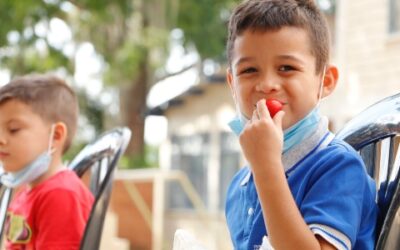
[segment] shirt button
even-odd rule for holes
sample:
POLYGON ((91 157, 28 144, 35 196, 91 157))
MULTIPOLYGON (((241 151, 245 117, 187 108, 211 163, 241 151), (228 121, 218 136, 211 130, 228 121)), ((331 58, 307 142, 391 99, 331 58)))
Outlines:
POLYGON ((251 206, 248 210, 248 216, 249 216, 253 215, 254 211, 254 210, 251 206))

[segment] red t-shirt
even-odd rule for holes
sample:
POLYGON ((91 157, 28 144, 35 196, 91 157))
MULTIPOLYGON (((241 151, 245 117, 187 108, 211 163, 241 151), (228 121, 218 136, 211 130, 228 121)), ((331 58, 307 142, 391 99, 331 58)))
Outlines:
POLYGON ((5 227, 6 241, 6 249, 11 250, 43 250, 47 249, 58 250, 75 250, 79 248, 80 243, 92 206, 94 199, 91 193, 72 170, 64 170, 59 172, 44 182, 31 189, 25 187, 19 192, 15 196, 8 209, 7 217, 5 227))

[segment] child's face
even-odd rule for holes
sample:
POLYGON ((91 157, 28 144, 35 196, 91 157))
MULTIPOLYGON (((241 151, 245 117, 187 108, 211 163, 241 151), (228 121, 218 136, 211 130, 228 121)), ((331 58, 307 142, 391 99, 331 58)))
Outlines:
POLYGON ((309 38, 305 30, 293 27, 284 27, 276 31, 269 31, 265 32, 259 31, 253 32, 248 30, 236 38, 233 49, 231 67, 228 71, 227 78, 235 100, 241 111, 247 118, 251 118, 253 111, 258 100, 274 98, 284 103, 283 108, 285 115, 283 121, 283 128, 286 129, 300 120, 317 105, 320 85, 322 80, 322 74, 316 74, 316 59, 311 53, 309 38))
POLYGON ((20 170, 32 161, 39 155, 46 151, 48 148, 51 126, 50 124, 45 123, 41 117, 32 111, 30 107, 22 102, 17 100, 10 100, 0 105, 0 161, 2 161, 5 171, 12 172, 20 170))

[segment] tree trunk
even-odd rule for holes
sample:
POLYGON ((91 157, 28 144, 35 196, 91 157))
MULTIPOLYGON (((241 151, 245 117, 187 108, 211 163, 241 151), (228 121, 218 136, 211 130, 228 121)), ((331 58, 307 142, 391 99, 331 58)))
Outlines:
MULTIPOLYGON (((145 117, 147 94, 147 89, 150 80, 148 67, 149 60, 148 56, 149 52, 147 48, 143 47, 143 53, 141 57, 138 69, 138 73, 127 91, 127 98, 125 102, 127 105, 124 110, 126 111, 125 116, 126 123, 132 132, 132 138, 125 153, 133 159, 145 159, 145 150, 144 133, 145 117)), ((144 1, 141 1, 139 7, 142 11, 141 30, 142 35, 146 37, 146 34, 149 24, 147 8, 148 2, 144 1)))
POLYGON ((144 157, 144 129, 145 117, 147 94, 147 89, 149 77, 148 76, 148 57, 146 53, 139 65, 139 70, 137 76, 127 90, 127 92, 123 94, 123 103, 126 105, 123 108, 124 116, 127 126, 131 129, 132 133, 132 138, 130 143, 128 146, 126 153, 128 155, 135 158, 140 157, 144 157))

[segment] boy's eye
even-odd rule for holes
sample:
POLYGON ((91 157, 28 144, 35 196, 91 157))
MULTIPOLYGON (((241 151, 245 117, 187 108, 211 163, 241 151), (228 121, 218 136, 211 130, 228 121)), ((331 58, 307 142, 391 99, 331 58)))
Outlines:
POLYGON ((289 65, 283 65, 279 67, 279 71, 286 72, 290 71, 295 70, 295 68, 289 65))
POLYGON ((240 74, 248 74, 253 73, 257 71, 255 68, 251 67, 249 68, 245 68, 245 69, 240 71, 240 74))
POLYGON ((20 128, 11 128, 10 127, 9 132, 12 134, 16 133, 20 131, 20 128))

